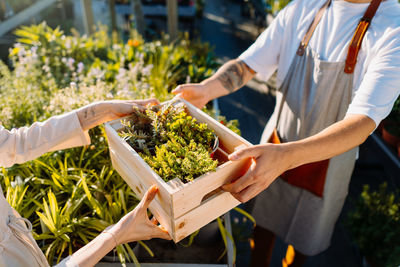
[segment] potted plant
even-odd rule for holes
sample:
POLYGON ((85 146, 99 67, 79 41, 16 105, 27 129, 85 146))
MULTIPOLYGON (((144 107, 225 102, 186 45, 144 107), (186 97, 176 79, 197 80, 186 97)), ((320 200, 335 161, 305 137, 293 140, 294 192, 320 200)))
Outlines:
POLYGON ((400 262, 400 198, 399 191, 393 192, 388 192, 387 183, 382 183, 377 191, 370 191, 369 186, 365 184, 359 199, 356 201, 354 209, 348 215, 345 224, 360 252, 366 259, 370 266, 399 266, 400 262))

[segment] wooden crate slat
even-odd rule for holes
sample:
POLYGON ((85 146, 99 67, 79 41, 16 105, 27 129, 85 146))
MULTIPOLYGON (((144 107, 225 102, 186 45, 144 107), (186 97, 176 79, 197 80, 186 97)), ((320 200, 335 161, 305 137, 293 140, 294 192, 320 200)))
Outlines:
MULTIPOLYGON (((114 151, 110 151, 112 162, 114 167, 118 172, 124 179, 135 193, 138 197, 142 198, 146 190, 152 185, 148 185, 142 190, 138 190, 139 186, 141 183, 141 179, 133 172, 131 170, 123 160, 117 156, 117 155, 114 151)), ((164 208, 160 204, 162 201, 158 193, 154 200, 150 204, 149 208, 152 213, 164 228, 173 236, 175 235, 175 230, 173 226, 173 222, 170 215, 166 213, 164 208)))
POLYGON ((199 229, 228 211, 240 204, 240 202, 233 197, 229 192, 222 192, 217 195, 212 197, 205 202, 201 205, 179 218, 175 220, 175 237, 174 241, 178 242, 195 231, 199 229))
POLYGON ((207 194, 211 192, 234 179, 240 178, 243 174, 243 170, 248 168, 251 163, 250 159, 242 159, 244 160, 233 162, 228 162, 222 165, 218 168, 216 172, 207 173, 197 178, 192 182, 188 184, 181 190, 175 192, 172 196, 172 200, 174 219, 179 217, 200 205, 202 200, 207 194))
MULTIPOLYGON (((172 216, 172 211, 171 207, 170 198, 169 186, 166 186, 165 182, 155 174, 152 170, 134 150, 129 149, 121 142, 116 138, 120 138, 115 131, 111 131, 110 127, 106 124, 106 131, 108 136, 108 140, 110 147, 110 152, 113 151, 118 156, 118 160, 114 159, 114 161, 118 161, 123 159, 129 167, 132 174, 139 177, 142 182, 142 186, 145 191, 154 184, 158 187, 161 198, 159 202, 164 209, 166 213, 172 216)), ((123 180, 129 181, 129 173, 123 180)), ((129 146, 125 141, 124 143, 129 146)))
POLYGON ((225 151, 229 154, 233 152, 235 147, 245 144, 247 146, 251 146, 252 144, 240 136, 233 132, 228 128, 221 123, 217 121, 210 116, 183 99, 179 98, 179 100, 183 102, 186 106, 191 115, 197 119, 201 123, 206 123, 210 129, 214 130, 217 136, 218 136, 223 147, 230 151, 225 151))

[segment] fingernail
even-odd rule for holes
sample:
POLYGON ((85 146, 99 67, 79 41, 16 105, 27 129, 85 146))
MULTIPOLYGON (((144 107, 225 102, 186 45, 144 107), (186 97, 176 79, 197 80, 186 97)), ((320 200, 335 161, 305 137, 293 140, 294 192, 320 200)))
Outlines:
POLYGON ((151 192, 157 193, 158 192, 158 188, 157 185, 152 185, 151 190, 151 192))
POLYGON ((229 160, 235 160, 239 159, 238 155, 235 153, 233 153, 228 156, 229 160))

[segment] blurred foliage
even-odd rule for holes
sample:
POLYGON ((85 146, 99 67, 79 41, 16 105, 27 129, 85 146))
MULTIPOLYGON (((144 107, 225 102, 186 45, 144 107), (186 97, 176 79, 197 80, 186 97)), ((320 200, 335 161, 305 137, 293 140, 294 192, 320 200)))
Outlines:
POLYGON ((364 184, 363 192, 357 201, 354 209, 349 213, 345 223, 351 234, 354 241, 357 245, 364 256, 377 266, 399 266, 400 262, 400 198, 399 191, 393 192, 388 192, 386 183, 380 184, 379 191, 370 191, 369 186, 364 184))
MULTIPOLYGON (((218 66, 208 44, 190 41, 186 34, 172 44, 166 39, 146 43, 135 33, 127 43, 107 35, 107 29, 101 27, 91 36, 80 36, 75 30, 70 37, 57 28, 53 29, 42 23, 41 24, 21 27, 15 33, 18 37, 18 42, 10 49, 9 62, 10 67, 0 61, 0 122, 8 129, 29 125, 36 121, 41 121, 55 115, 64 113, 95 101, 110 99, 134 99, 156 97, 162 101, 171 98, 170 91, 179 83, 198 82, 212 75, 218 66)), ((48 153, 36 160, 0 170, 0 182, 9 203, 23 216, 33 223, 34 236, 51 264, 72 253, 93 239, 103 229, 119 220, 122 216, 135 207, 138 202, 129 187, 113 169, 109 157, 109 152, 103 127, 98 127, 89 131, 93 143, 89 146, 48 153)), ((138 263, 129 244, 116 248, 121 264, 131 261, 138 263)))
POLYGON ((268 7, 268 12, 273 13, 271 14, 275 15, 288 4, 291 0, 264 0, 266 4, 268 7))

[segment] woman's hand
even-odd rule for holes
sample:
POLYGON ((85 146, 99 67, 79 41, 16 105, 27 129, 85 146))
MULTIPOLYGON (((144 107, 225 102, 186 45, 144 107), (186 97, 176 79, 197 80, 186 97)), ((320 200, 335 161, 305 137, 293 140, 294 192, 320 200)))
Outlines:
POLYGON ((83 130, 88 130, 92 128, 105 122, 113 120, 128 115, 133 112, 134 108, 144 109, 148 105, 154 105, 159 104, 158 100, 154 99, 148 99, 144 100, 115 100, 103 101, 90 104, 81 108, 77 110, 78 117, 81 124, 83 130))
POLYGON ((173 90, 172 89, 172 93, 188 101, 195 106, 201 109, 202 108, 208 103, 211 99, 209 94, 207 94, 207 86, 202 84, 182 84, 184 85, 180 85, 173 90))
POLYGON ((141 201, 135 209, 127 214, 122 218, 116 224, 111 226, 112 227, 107 228, 105 232, 110 233, 115 237, 117 245, 140 240, 147 240, 153 238, 171 239, 167 231, 161 226, 157 226, 157 222, 154 220, 149 220, 147 213, 147 209, 150 203, 155 197, 158 191, 157 186, 152 186, 146 193, 141 201))
MULTIPOLYGON (((157 226, 155 221, 150 221, 147 215, 147 209, 150 203, 154 198, 158 190, 156 186, 152 186, 146 193, 141 201, 135 209, 127 214, 122 218, 116 224, 109 227, 89 243, 75 252, 67 262, 74 266, 86 267, 93 266, 97 263, 117 245, 140 240, 145 240, 156 237, 166 239, 171 239, 167 231, 160 226, 157 226)), ((67 263, 61 266, 69 266, 67 263)))
POLYGON ((268 143, 269 144, 257 145, 239 150, 229 155, 229 159, 233 161, 239 160, 245 158, 253 158, 253 162, 248 171, 241 177, 232 183, 222 186, 222 189, 229 192, 237 199, 242 202, 246 202, 254 197, 264 190, 281 174, 292 167, 291 161, 292 162, 290 150, 288 150, 286 144, 281 144, 277 145, 268 143))

